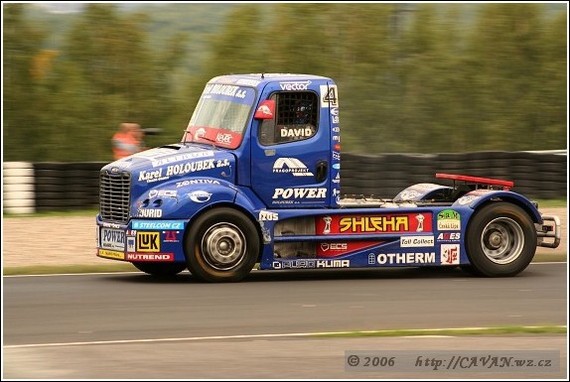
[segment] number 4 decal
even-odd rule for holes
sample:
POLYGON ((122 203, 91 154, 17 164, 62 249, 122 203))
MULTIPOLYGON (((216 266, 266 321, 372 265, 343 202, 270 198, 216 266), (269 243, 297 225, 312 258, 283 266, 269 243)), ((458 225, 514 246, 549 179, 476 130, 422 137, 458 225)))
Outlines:
POLYGON ((320 85, 320 89, 322 97, 321 100, 321 107, 323 108, 334 107, 338 107, 338 91, 336 85, 320 85))

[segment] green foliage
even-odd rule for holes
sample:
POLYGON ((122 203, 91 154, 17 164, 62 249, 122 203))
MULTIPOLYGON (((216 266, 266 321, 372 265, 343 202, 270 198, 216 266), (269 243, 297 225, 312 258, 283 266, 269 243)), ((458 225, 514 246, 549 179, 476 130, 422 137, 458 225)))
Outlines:
POLYGON ((48 14, 32 4, 4 4, 4 119, 3 124, 4 160, 57 161, 111 160, 110 139, 120 122, 131 121, 164 130, 161 136, 146 139, 150 146, 178 141, 207 79, 217 75, 244 72, 298 72, 330 76, 339 84, 344 151, 371 153, 406 152, 420 153, 501 150, 505 151, 558 149, 566 147, 567 83, 567 9, 565 5, 530 3, 443 4, 424 3, 336 3, 158 4, 86 3, 78 14, 48 14))

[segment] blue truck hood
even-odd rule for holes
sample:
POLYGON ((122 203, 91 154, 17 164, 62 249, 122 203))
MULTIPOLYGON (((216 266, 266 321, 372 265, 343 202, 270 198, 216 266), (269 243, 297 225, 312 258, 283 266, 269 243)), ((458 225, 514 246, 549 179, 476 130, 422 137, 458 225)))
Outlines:
POLYGON ((196 144, 175 144, 152 149, 113 162, 103 167, 101 171, 106 171, 110 173, 129 173, 131 177, 131 184, 135 189, 139 187, 146 190, 162 183, 174 181, 191 177, 201 177, 218 178, 233 183, 235 179, 235 156, 228 151, 196 144))

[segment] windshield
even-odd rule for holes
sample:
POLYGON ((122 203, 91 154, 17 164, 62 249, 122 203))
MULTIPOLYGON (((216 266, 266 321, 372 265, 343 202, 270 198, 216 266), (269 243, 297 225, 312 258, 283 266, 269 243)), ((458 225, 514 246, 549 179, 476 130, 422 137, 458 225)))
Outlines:
POLYGON ((182 139, 183 142, 213 143, 218 146, 234 149, 240 145, 245 131, 247 121, 251 111, 255 97, 255 89, 233 85, 217 84, 207 84, 203 92, 182 139))

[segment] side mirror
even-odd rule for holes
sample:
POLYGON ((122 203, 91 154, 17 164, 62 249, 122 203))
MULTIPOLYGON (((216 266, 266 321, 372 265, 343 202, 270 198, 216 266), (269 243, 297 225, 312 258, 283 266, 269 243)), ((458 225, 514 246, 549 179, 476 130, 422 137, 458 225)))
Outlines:
POLYGON ((264 100, 257 109, 254 118, 257 119, 265 120, 269 120, 274 118, 275 110, 275 101, 273 100, 264 100))

